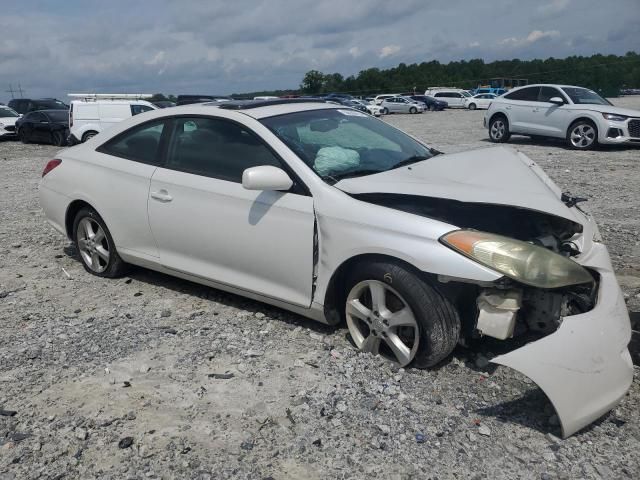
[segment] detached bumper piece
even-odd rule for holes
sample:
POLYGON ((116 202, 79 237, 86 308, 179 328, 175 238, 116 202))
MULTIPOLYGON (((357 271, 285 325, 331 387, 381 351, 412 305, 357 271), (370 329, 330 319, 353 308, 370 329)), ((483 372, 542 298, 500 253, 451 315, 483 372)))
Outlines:
POLYGON ((558 331, 511 352, 494 358, 491 362, 512 368, 527 376, 541 388, 553 404, 561 424, 563 438, 568 437, 589 424, 616 406, 627 392, 633 379, 633 367, 628 347, 631 337, 630 320, 622 294, 614 274, 606 247, 600 244, 594 244, 593 248, 578 261, 583 265, 597 271, 600 277, 597 305, 587 313, 564 317, 558 331))

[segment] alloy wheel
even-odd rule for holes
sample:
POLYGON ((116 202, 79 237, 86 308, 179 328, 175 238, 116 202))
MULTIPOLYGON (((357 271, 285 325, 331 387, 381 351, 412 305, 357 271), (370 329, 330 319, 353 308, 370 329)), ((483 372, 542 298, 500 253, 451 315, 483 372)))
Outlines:
POLYGON ((105 271, 109 263, 110 255, 108 240, 102 227, 92 218, 86 217, 81 219, 78 225, 77 239, 77 243, 80 254, 84 262, 88 268, 97 273, 101 273, 105 271))
POLYGON ((596 133, 594 127, 586 123, 582 123, 575 126, 571 132, 570 136, 570 140, 573 147, 582 149, 587 148, 593 144, 596 137, 596 133))
POLYGON ((496 140, 499 140, 503 138, 505 134, 506 128, 506 127, 503 120, 498 119, 494 121, 491 125, 491 130, 490 130, 492 138, 496 140))
POLYGON ((401 367, 409 364, 414 358, 418 348, 419 340, 419 330, 417 321, 411 308, 398 292, 385 283, 375 280, 365 280, 355 285, 350 291, 346 301, 346 316, 348 328, 352 338, 357 347, 362 351, 380 355, 401 367))

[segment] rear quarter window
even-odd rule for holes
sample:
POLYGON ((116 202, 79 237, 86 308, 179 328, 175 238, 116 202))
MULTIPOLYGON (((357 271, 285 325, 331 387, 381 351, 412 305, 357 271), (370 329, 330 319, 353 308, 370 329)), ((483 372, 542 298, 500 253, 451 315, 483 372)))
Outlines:
POLYGON ((98 152, 152 165, 160 165, 161 161, 161 141, 165 126, 165 120, 163 119, 158 121, 148 122, 130 129, 118 135, 104 144, 97 148, 98 152))

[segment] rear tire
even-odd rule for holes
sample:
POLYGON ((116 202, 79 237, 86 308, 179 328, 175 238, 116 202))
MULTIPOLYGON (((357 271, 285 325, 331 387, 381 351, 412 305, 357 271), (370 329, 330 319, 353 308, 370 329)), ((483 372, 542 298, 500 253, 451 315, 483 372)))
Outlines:
POLYGON ((73 239, 84 267, 88 272, 99 277, 114 278, 121 276, 127 271, 128 265, 122 260, 117 251, 112 237, 105 223, 95 210, 85 207, 78 212, 75 218, 73 228, 73 239))
POLYGON ((98 132, 92 131, 87 131, 89 132, 85 132, 82 137, 82 143, 86 142, 88 140, 97 135, 98 132))
POLYGON ((419 274, 402 265, 389 261, 374 261, 356 265, 346 282, 345 313, 351 337, 360 350, 378 354, 399 366, 411 365, 420 368, 426 368, 438 364, 452 352, 458 341, 461 325, 458 313, 450 301, 432 286, 423 280, 419 274))
POLYGON ((503 115, 496 115, 490 120, 489 129, 489 137, 492 142, 497 143, 504 143, 508 141, 510 137, 509 127, 507 118, 503 115))

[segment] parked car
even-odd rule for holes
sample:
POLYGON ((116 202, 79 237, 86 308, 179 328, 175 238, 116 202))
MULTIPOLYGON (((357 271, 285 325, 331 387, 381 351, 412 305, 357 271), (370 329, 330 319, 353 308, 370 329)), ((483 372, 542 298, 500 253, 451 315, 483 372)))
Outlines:
POLYGON ((484 125, 489 131, 490 140, 498 143, 507 142, 512 134, 564 138, 569 148, 584 150, 593 148, 599 144, 622 144, 627 143, 640 144, 640 111, 616 107, 592 90, 576 86, 540 84, 517 88, 504 95, 493 100, 484 117, 484 125))
POLYGON ((46 110, 30 112, 16 120, 15 125, 17 134, 20 140, 24 143, 36 142, 39 143, 49 143, 58 146, 65 146, 68 135, 69 128, 68 117, 68 112, 65 108, 61 110, 46 110))
POLYGON ((45 166, 38 194, 48 223, 75 243, 85 271, 100 277, 118 277, 134 264, 269 303, 330 325, 344 320, 357 349, 379 355, 400 366, 431 367, 446 358, 459 341, 486 335, 503 340, 518 336, 518 341, 503 343, 503 353, 491 362, 514 368, 535 381, 554 404, 564 436, 571 435, 618 404, 633 380, 633 367, 627 347, 631 334, 629 317, 607 251, 592 217, 576 206, 577 199, 561 191, 534 162, 520 152, 502 147, 445 155, 378 119, 325 102, 276 100, 272 102, 238 102, 158 110, 126 120, 77 147, 61 151, 45 166))
POLYGON ((20 98, 22 99, 13 99, 9 101, 8 106, 20 114, 25 114, 32 111, 60 109, 68 109, 69 107, 66 103, 54 98, 30 99, 20 98))
POLYGON ((475 89, 470 92, 472 95, 485 94, 494 94, 495 96, 499 96, 507 92, 507 90, 503 88, 495 87, 480 87, 475 89))
POLYGON ((436 88, 425 90, 425 95, 434 97, 436 100, 446 101, 449 108, 464 108, 465 100, 471 96, 467 90, 451 88, 436 88))
POLYGON ((78 98, 71 101, 71 107, 68 113, 70 129, 69 144, 75 144, 84 142, 103 131, 125 119, 144 112, 159 108, 147 100, 140 99, 144 95, 130 94, 69 94, 78 98))
POLYGON ((156 101, 150 102, 154 105, 159 108, 168 108, 176 106, 176 103, 167 100, 165 101, 156 101))
POLYGON ((0 105, 0 139, 11 138, 17 137, 15 124, 20 117, 20 115, 14 110, 4 105, 0 105))
POLYGON ((424 112, 426 106, 421 102, 419 102, 407 97, 398 96, 384 99, 381 105, 381 112, 386 115, 392 113, 408 113, 415 114, 424 112))
POLYGON ((229 96, 213 95, 178 95, 176 99, 176 103, 178 106, 198 103, 202 103, 216 101, 220 102, 232 100, 229 96))
POLYGON ((487 109, 490 105, 492 101, 496 98, 495 94, 486 93, 482 94, 477 94, 471 97, 466 97, 464 107, 470 110, 481 109, 487 109))
POLYGON ((432 97, 424 95, 413 95, 409 97, 416 101, 420 102, 424 104, 426 109, 432 111, 440 111, 444 109, 448 106, 447 102, 440 100, 438 100, 432 97))
POLYGON ((376 116, 380 116, 382 113, 382 107, 373 103, 367 102, 363 100, 361 100, 353 99, 352 101, 357 103, 364 107, 367 112, 372 115, 376 116))
POLYGON ((399 94, 382 94, 374 97, 373 102, 378 105, 381 105, 384 100, 390 98, 399 96, 399 94))

